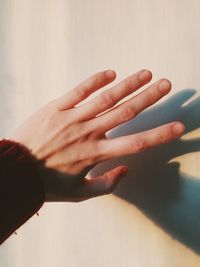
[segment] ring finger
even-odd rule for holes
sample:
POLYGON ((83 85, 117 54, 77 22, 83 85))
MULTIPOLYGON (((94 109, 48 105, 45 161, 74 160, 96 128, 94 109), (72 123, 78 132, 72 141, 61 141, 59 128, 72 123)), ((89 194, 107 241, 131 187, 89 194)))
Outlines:
POLYGON ((87 103, 80 106, 75 109, 75 113, 78 113, 78 116, 79 120, 85 121, 93 118, 97 115, 111 108, 118 102, 125 97, 129 95, 147 83, 151 80, 152 76, 151 72, 148 70, 140 70, 140 71, 126 78, 116 85, 97 96, 87 103))
POLYGON ((119 105, 115 107, 111 110, 91 120, 90 122, 93 122, 91 127, 95 129, 93 130, 99 133, 98 134, 104 133, 117 126, 129 120, 134 118, 139 113, 145 109, 146 108, 152 105, 169 92, 171 88, 171 83, 169 80, 165 79, 161 79, 143 91, 139 94, 119 105))

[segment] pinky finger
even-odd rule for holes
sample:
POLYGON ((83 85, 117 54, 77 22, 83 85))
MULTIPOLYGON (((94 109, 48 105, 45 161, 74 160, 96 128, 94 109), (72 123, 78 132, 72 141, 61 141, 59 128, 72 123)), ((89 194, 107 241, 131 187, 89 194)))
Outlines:
POLYGON ((182 123, 178 122, 172 122, 174 123, 169 123, 143 132, 126 136, 119 137, 113 139, 101 140, 99 144, 99 151, 102 156, 103 160, 105 160, 126 155, 131 154, 142 152, 147 149, 153 147, 163 144, 168 143, 176 139, 182 135, 185 129, 185 127, 182 123))
POLYGON ((82 182, 80 186, 76 191, 76 195, 79 200, 79 201, 88 199, 90 198, 99 196, 111 193, 115 189, 119 182, 125 175, 129 169, 125 166, 119 166, 107 172, 101 176, 98 176, 94 178, 89 179, 85 178, 82 182))

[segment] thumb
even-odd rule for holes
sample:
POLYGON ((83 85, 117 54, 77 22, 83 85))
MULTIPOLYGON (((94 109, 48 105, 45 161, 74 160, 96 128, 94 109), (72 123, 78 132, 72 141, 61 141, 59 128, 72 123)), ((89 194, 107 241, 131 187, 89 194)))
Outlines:
POLYGON ((119 166, 105 173, 101 176, 99 176, 90 179, 86 178, 83 180, 80 186, 77 190, 76 192, 77 196, 83 199, 84 200, 102 195, 111 193, 115 188, 121 179, 124 177, 128 170, 128 166, 119 166))

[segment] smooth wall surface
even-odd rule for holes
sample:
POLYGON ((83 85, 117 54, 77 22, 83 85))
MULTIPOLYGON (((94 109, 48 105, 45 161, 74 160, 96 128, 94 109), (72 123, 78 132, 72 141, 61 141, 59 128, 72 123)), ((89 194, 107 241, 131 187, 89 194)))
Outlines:
POLYGON ((165 77, 171 80, 173 86, 170 94, 153 107, 144 112, 134 120, 120 126, 107 134, 112 138, 151 128, 173 120, 182 120, 186 126, 186 133, 181 140, 138 155, 133 155, 102 163, 96 166, 88 175, 94 176, 122 163, 128 164, 129 172, 127 176, 112 194, 78 203, 45 203, 38 216, 34 216, 17 231, 17 235, 11 237, 0 247, 0 265, 7 267, 23 267, 27 266, 50 267, 62 267, 66 266, 77 267, 177 267, 200 266, 200 132, 199 128, 200 124, 200 19, 199 14, 200 4, 199 0, 100 0, 0 0, 0 123, 0 136, 8 138, 14 129, 42 105, 71 89, 77 84, 96 72, 106 69, 114 69, 117 74, 116 80, 89 97, 88 101, 125 77, 143 68, 152 70, 153 78, 150 84, 159 79, 165 77))

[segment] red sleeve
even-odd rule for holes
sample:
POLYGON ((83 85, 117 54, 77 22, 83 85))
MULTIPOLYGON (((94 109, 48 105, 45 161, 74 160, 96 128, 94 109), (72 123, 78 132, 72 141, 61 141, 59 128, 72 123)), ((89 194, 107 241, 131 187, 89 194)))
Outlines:
POLYGON ((44 186, 42 182, 36 168, 36 160, 27 148, 16 142, 4 139, 0 141, 0 245, 18 228, 23 224, 39 210, 42 206, 45 200, 44 186))

